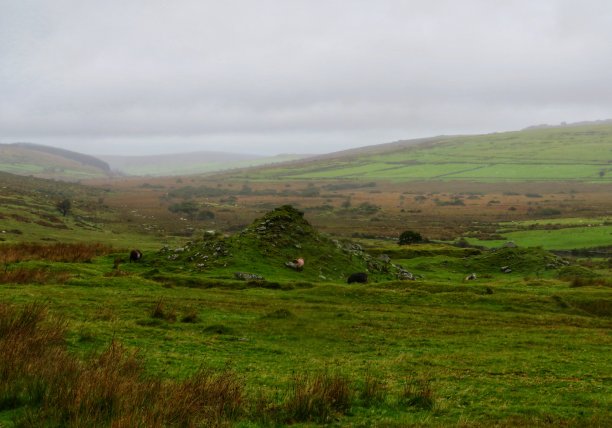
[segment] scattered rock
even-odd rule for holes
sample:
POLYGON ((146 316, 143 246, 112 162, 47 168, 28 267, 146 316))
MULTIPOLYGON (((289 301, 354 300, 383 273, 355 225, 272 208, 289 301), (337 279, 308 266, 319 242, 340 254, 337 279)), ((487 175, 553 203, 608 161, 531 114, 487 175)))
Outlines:
POLYGON ((402 270, 399 271, 396 276, 398 280, 414 280, 416 279, 414 275, 410 272, 402 269, 402 270))
POLYGON ((477 277, 476 273, 471 273, 471 274, 465 277, 464 279, 465 281, 469 281, 476 280, 477 278, 477 277))
POLYGON ((381 261, 386 264, 390 263, 391 262, 391 258, 386 254, 382 254, 377 258, 381 261))
POLYGON ((235 272, 234 275, 235 278, 241 280, 264 280, 264 277, 260 275, 251 273, 241 272, 235 272))

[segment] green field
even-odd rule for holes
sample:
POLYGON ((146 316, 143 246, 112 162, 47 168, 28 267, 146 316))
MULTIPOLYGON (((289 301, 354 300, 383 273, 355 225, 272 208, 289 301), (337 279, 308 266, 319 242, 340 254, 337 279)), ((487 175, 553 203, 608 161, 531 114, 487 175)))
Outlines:
MULTIPOLYGON (((483 185, 483 194, 461 189, 468 205, 448 206, 415 201, 424 211, 400 212, 401 190, 389 198, 375 182, 365 186, 345 180, 320 186, 326 195, 298 196, 311 188, 305 183, 283 183, 272 192, 259 182, 243 195, 243 183, 199 182, 192 177, 122 181, 97 187, 0 174, 0 426, 124 427, 209 426, 264 427, 270 426, 497 427, 608 426, 612 416, 612 358, 612 266, 604 252, 611 245, 612 227, 599 194, 587 194, 582 187, 549 196, 545 186, 514 188, 483 185), (454 224, 448 243, 462 237, 492 250, 432 241, 400 246, 394 237, 401 228, 421 228, 424 221, 454 224), (533 214, 556 203, 576 203, 572 217, 537 219, 533 214), (174 203, 194 201, 209 215, 204 220, 168 210, 174 203), (338 222, 359 238, 324 234, 311 221, 338 222), (604 256, 563 258, 547 251, 591 249, 598 246, 604 256), (487 204, 494 197, 517 205, 519 216, 509 218, 503 206, 487 204), (304 212, 286 204, 268 212, 262 205, 294 199, 305 205, 304 212), (347 284, 348 276, 367 271, 369 282, 347 284), (130 248, 142 249, 145 257, 135 264, 128 261, 130 248), (167 199, 184 179, 186 198, 167 199), (61 214, 56 203, 66 198, 73 202, 67 216, 61 214), (358 210, 363 200, 384 204, 372 211, 358 210), (374 225, 386 226, 386 235, 371 237, 374 225), (303 270, 291 268, 291 260, 305 259, 303 270), (511 240, 519 245, 515 248, 497 248, 511 240), (354 194, 352 205, 340 206, 354 194)), ((451 199, 453 189, 417 189, 412 194, 451 199)))
MULTIPOLYGON (((349 378, 355 395, 349 412, 333 416, 339 425, 434 426, 461 424, 465 426, 605 425, 611 416, 610 310, 612 303, 610 288, 594 287, 570 288, 562 281, 518 278, 486 279, 466 285, 458 281, 423 280, 414 282, 387 282, 363 286, 332 283, 304 284, 276 290, 229 282, 193 288, 160 284, 145 278, 149 267, 124 266, 125 276, 112 276, 112 256, 95 259, 94 264, 54 264, 52 269, 69 271, 75 276, 63 284, 29 285, 2 285, 0 297, 4 303, 46 302, 51 313, 68 319, 68 349, 82 357, 105 348, 114 339, 139 350, 148 373, 177 380, 194 373, 202 366, 220 370, 228 365, 242 376, 249 401, 262 392, 275 406, 282 406, 295 373, 316 373, 327 369, 349 378), (405 384, 412 379, 425 379, 435 398, 431 407, 412 406, 401 400, 405 384), (359 398, 360 385, 368 372, 384 385, 383 399, 375 404, 364 404, 359 398), (174 312, 176 320, 152 318, 152 310, 162 300, 166 312, 174 312), (180 322, 183 315, 196 312, 197 322, 180 322)), ((0 417, 7 425, 21 410, 4 407, 0 417)), ((247 409, 233 423, 241 425, 260 416, 247 409)), ((21 267, 35 268, 40 262, 28 262, 21 267)))
MULTIPOLYGON (((0 425, 26 426, 36 419, 63 426, 110 426, 126 420, 152 426, 185 426, 193 415, 198 425, 257 426, 475 426, 606 426, 611 417, 610 359, 612 302, 609 264, 603 261, 582 266, 537 248, 511 248, 489 251, 431 243, 401 246, 389 241, 361 240, 361 246, 317 233, 292 207, 284 206, 266 214, 233 236, 213 234, 155 250, 151 240, 142 262, 127 263, 127 254, 105 246, 93 248, 98 255, 67 263, 62 257, 85 256, 88 243, 66 248, 49 243, 23 247, 5 244, 0 247, 0 332, 16 329, 24 339, 33 315, 9 318, 12 310, 28 310, 30 303, 44 303, 50 318, 66 320, 65 341, 54 342, 20 358, 37 360, 20 368, 10 352, 20 346, 10 334, 0 338, 0 397, 0 425), (156 390, 186 394, 193 388, 212 388, 224 379, 234 379, 241 396, 227 412, 228 400, 214 415, 180 402, 169 404, 159 394, 148 398, 164 416, 156 416, 128 406, 126 397, 141 397, 145 382, 159 382, 156 390), (348 273, 369 269, 369 284, 345 284, 348 273), (73 365, 80 386, 66 387, 64 367, 73 365), (287 268, 283 262, 302 255, 307 260, 302 272, 287 268), (72 395, 62 400, 65 389, 83 388, 86 405, 72 395), (195 379, 204 369, 215 383, 197 386, 195 379), (237 280, 236 271, 264 275, 265 279, 237 280), (396 280, 400 266, 415 275, 416 280, 396 280), (333 393, 311 379, 327 379, 340 389, 333 393), (120 353, 138 349, 138 358, 122 362, 120 353), (61 366, 52 366, 54 358, 67 359, 61 366), (173 406, 187 413, 171 416, 173 406), (143 372, 132 378, 137 363, 143 372), (477 273, 477 280, 464 280, 471 273, 477 273), (124 372, 112 364, 128 364, 124 372), (128 350, 117 351, 116 342, 128 350), (499 268, 511 265, 511 273, 499 268)), ((89 232, 70 223, 72 232, 83 239, 89 232)), ((608 225, 550 231, 605 230, 608 225)), ((33 332, 33 347, 47 336, 33 332)), ((531 233, 536 241, 542 229, 511 233, 531 233)))
MULTIPOLYGON (((554 229, 543 229, 523 230, 500 233, 507 240, 481 240, 468 238, 469 242, 476 245, 480 245, 493 248, 498 247, 510 241, 522 247, 541 247, 548 250, 565 250, 580 249, 612 246, 612 226, 608 225, 597 225, 594 221, 591 226, 574 226, 571 221, 564 224, 569 227, 554 229)), ((544 222, 532 222, 527 224, 547 224, 544 222)))
POLYGON ((291 167, 280 166, 239 173, 234 175, 259 179, 380 179, 398 181, 408 181, 422 179, 449 180, 466 180, 490 182, 503 181, 555 181, 562 180, 609 183, 612 179, 612 126, 605 124, 538 129, 530 129, 521 131, 470 136, 437 137, 420 144, 396 143, 353 150, 334 157, 294 163, 291 167))

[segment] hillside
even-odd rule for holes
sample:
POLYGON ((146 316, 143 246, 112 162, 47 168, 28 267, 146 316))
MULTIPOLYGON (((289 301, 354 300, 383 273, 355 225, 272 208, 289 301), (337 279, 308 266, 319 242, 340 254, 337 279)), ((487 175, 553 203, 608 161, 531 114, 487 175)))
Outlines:
POLYGON ((520 181, 572 181, 609 183, 612 179, 612 123, 602 122, 552 127, 538 127, 512 132, 458 136, 441 136, 417 140, 402 141, 350 150, 290 163, 248 171, 241 174, 240 178, 273 179, 349 179, 406 181, 429 180, 461 180, 491 182, 520 181))
POLYGON ((165 176, 207 173, 231 169, 265 165, 300 159, 308 156, 296 154, 287 154, 268 157, 256 155, 207 151, 199 152, 136 156, 101 155, 97 157, 109 163, 113 170, 126 175, 141 176, 165 176))
MULTIPOLYGON (((118 248, 126 248, 138 241, 140 248, 158 248, 161 238, 137 231, 138 226, 134 226, 126 211, 108 206, 106 200, 110 193, 109 188, 98 188, 70 182, 52 180, 0 172, 0 245, 24 242, 50 243, 99 242, 118 248), (69 208, 64 216, 58 208, 58 203, 69 200, 69 208)), ((166 238, 162 242, 169 242, 166 238)))
POLYGON ((343 244, 320 233, 305 219, 303 213, 290 206, 286 205, 270 211, 239 233, 227 237, 213 233, 205 234, 203 238, 188 242, 182 247, 174 249, 167 247, 163 248, 158 255, 154 264, 158 268, 177 273, 196 272, 227 279, 228 273, 242 272, 249 279, 267 279, 269 276, 297 281, 344 281, 351 273, 366 272, 385 279, 393 279, 399 270, 387 262, 373 258, 364 253, 360 246, 349 242, 343 244), (285 264, 299 258, 305 260, 304 268, 297 271, 285 264))
POLYGON ((80 179, 108 177, 110 173, 110 166, 105 162, 92 156, 58 148, 28 143, 15 143, 13 144, 0 144, 0 171, 23 175, 31 175, 36 177, 57 179, 68 181, 76 181, 80 179))

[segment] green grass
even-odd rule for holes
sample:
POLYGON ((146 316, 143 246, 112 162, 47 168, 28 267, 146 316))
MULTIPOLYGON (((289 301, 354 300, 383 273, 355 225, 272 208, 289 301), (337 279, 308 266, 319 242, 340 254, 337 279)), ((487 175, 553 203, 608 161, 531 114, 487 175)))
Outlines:
POLYGON ((294 164, 290 169, 285 166, 271 167, 236 174, 256 179, 355 179, 405 181, 428 179, 445 180, 468 180, 488 182, 507 181, 546 181, 563 180, 608 183, 612 180, 612 175, 610 143, 612 139, 612 126, 608 124, 587 125, 542 129, 531 129, 522 131, 469 136, 437 137, 418 145, 397 143, 353 150, 344 156, 294 164))
POLYGON ((612 217, 589 218, 585 217, 566 217, 564 218, 558 218, 544 219, 530 220, 507 222, 499 223, 503 226, 514 227, 522 227, 536 225, 540 226, 543 225, 552 225, 575 226, 586 226, 584 225, 599 226, 612 223, 612 217))
MULTIPOLYGON (((140 351, 147 375, 179 380, 189 377, 205 366, 220 371, 229 366, 245 380, 247 399, 252 401, 262 390, 276 407, 285 402, 297 374, 338 373, 357 392, 366 379, 375 380, 385 392, 374 401, 351 399, 348 410, 333 414, 340 425, 430 426, 467 425, 475 426, 604 425, 610 414, 612 386, 608 380, 612 365, 609 355, 612 308, 612 288, 596 284, 572 288, 569 282, 558 279, 560 260, 542 250, 510 249, 490 253, 427 243, 408 247, 370 241, 373 250, 390 254, 395 262, 424 278, 416 281, 384 281, 348 286, 341 281, 293 280, 283 267, 268 266, 269 281, 251 283, 224 279, 222 265, 200 273, 190 270, 188 262, 166 265, 150 253, 142 263, 113 266, 117 253, 95 258, 91 263, 67 263, 32 260, 6 265, 6 269, 49 269, 64 273, 62 283, 0 285, 0 302, 22 305, 28 302, 46 302, 52 314, 68 320, 68 350, 80 358, 104 350, 113 339, 140 351), (500 273, 499 264, 513 265, 512 274, 500 273), (478 280, 464 282, 465 273, 478 272, 478 280), (542 265, 553 262, 553 268, 543 270, 542 265)), ((19 410, 0 411, 0 421, 9 422, 19 410)), ((267 425, 244 415, 246 426, 267 425)), ((277 221, 286 214, 282 209, 274 214, 277 221)), ((234 268, 228 265, 224 271, 231 274, 234 268)))
MULTIPOLYGON (((68 320, 67 348, 71 354, 87 362, 91 353, 104 351, 113 340, 140 351, 147 379, 158 377, 174 381, 187 380, 204 366, 221 372, 229 367, 244 381, 247 403, 264 403, 268 410, 251 410, 234 421, 239 426, 267 426, 292 422, 299 427, 327 423, 339 426, 605 426, 612 417, 609 349, 612 344, 612 290, 606 281, 586 281, 610 277, 610 266, 600 261, 597 267, 565 266, 558 258, 542 250, 521 248, 489 252, 430 243, 400 247, 392 241, 362 241, 361 245, 372 252, 371 260, 317 232, 295 211, 284 206, 262 217, 229 239, 218 235, 177 244, 158 252, 162 243, 150 236, 100 230, 73 217, 61 220, 68 229, 58 229, 54 239, 80 241, 100 240, 117 248, 131 248, 134 241, 147 251, 140 263, 114 263, 126 253, 117 251, 82 263, 51 262, 33 257, 14 262, 0 253, 0 270, 18 270, 46 280, 0 284, 0 303, 22 304, 45 301, 52 315, 68 320), (291 396, 299 387, 310 392, 322 371, 347 381, 356 396, 321 419, 298 416, 309 408, 291 396), (393 262, 420 276, 419 281, 394 281, 392 272, 372 274, 370 284, 345 285, 345 274, 364 269, 381 254, 388 254, 393 262), (240 281, 232 278, 235 270, 264 274, 266 281, 240 281), (307 258, 303 273, 285 268, 284 262, 298 256, 307 258), (478 273, 476 281, 463 281, 470 272, 478 273), (510 274, 500 272, 501 265, 513 266, 510 274), (586 277, 578 287, 572 276, 586 277), (280 413, 291 406, 293 417, 280 413), (561 272, 572 274, 566 279, 559 278, 561 272)), ((2 208, 3 228, 20 227, 24 235, 2 234, 18 241, 56 230, 30 222, 10 223, 17 212, 34 221, 51 208, 39 198, 25 192, 20 199, 12 195, 2 208)), ((517 230, 507 235, 524 233, 528 242, 564 243, 572 238, 568 235, 584 229, 583 243, 591 246, 602 236, 609 239, 611 228, 602 221, 595 226, 548 230, 517 230)), ((23 407, 0 407, 0 426, 9 425, 28 410, 23 407)), ((97 196, 76 185, 70 188, 85 199, 97 196)), ((581 224, 576 218, 563 226, 581 224)), ((532 227, 528 222, 512 227, 532 227)))
POLYGON ((384 402, 366 408, 356 404, 340 424, 447 425, 462 423, 485 426, 500 422, 510 425, 531 425, 549 420, 572 425, 598 424, 610 417, 610 386, 608 376, 612 368, 607 349, 612 343, 608 334, 611 314, 595 316, 584 310, 595 301, 611 301, 610 289, 598 287, 569 288, 566 282, 514 279, 503 281, 482 280, 466 286, 455 281, 411 282, 353 286, 323 283, 310 288, 275 290, 260 288, 234 289, 230 286, 201 289, 178 287, 166 288, 141 276, 145 273, 136 265, 124 267, 129 276, 103 277, 111 268, 108 256, 85 268, 69 264, 57 267, 80 272, 80 276, 62 285, 27 286, 3 285, 0 289, 1 300, 20 304, 33 301, 47 301, 52 313, 66 317, 69 322, 69 350, 84 357, 90 351, 103 349, 113 338, 140 350, 149 373, 184 379, 202 366, 222 368, 228 365, 245 377, 248 391, 286 389, 295 372, 315 372, 326 366, 356 380, 371 372, 388 387, 384 402), (436 396, 433 410, 397 405, 406 378, 427 377, 436 396), (179 316, 195 310, 198 320, 194 324, 151 319, 151 311, 159 300, 179 316), (270 316, 280 310, 288 311, 291 317, 270 316), (494 289, 494 294, 485 294, 486 285, 494 289))
POLYGON ((558 229, 546 230, 526 230, 503 233, 502 235, 508 241, 496 240, 480 240, 472 238, 466 238, 472 244, 490 247, 498 247, 509 241, 511 241, 522 247, 541 247, 548 250, 567 250, 608 246, 612 245, 612 226, 601 226, 583 227, 570 227, 558 229))

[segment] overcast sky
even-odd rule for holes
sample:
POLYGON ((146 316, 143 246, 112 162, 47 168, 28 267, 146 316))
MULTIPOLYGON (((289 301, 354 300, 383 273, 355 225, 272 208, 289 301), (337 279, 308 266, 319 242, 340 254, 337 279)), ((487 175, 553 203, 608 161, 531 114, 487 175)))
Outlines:
POLYGON ((0 0, 0 143, 27 141, 95 154, 135 154, 211 150, 267 154, 286 153, 320 153, 423 136, 512 130, 535 124, 612 118, 612 2, 608 0, 421 0, 165 0, 65 0, 0 0))

